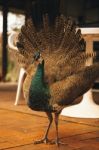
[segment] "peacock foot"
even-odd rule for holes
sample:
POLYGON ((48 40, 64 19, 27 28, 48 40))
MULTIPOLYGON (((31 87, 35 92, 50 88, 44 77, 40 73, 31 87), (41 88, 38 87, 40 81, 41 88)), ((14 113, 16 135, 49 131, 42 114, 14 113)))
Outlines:
POLYGON ((63 145, 67 145, 67 144, 62 142, 58 139, 55 140, 50 143, 52 144, 56 144, 58 146, 63 145))
POLYGON ((34 144, 39 144, 43 143, 47 144, 51 142, 50 141, 48 138, 42 138, 44 139, 34 141, 34 144))

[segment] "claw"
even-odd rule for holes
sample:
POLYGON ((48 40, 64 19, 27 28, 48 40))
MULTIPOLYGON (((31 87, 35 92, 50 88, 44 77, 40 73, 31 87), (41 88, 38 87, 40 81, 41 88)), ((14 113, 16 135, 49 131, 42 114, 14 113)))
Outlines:
POLYGON ((34 144, 38 144, 45 143, 45 144, 50 143, 50 140, 47 138, 45 138, 40 140, 34 141, 34 144))
POLYGON ((55 140, 50 143, 52 144, 56 144, 58 146, 63 145, 67 145, 67 144, 62 142, 58 139, 55 140))

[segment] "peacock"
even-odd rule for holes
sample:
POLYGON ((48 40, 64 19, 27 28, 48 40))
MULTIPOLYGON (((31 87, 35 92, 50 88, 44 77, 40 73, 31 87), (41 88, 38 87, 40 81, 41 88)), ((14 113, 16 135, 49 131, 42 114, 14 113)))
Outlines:
POLYGON ((43 23, 40 27, 36 27, 33 22, 32 18, 28 18, 25 23, 26 24, 21 27, 21 31, 18 35, 17 43, 16 43, 18 50, 14 51, 16 58, 19 62, 25 69, 27 73, 23 86, 24 96, 28 105, 30 109, 37 111, 41 111, 45 112, 48 118, 49 122, 48 127, 44 136, 44 138, 35 141, 34 144, 47 143, 52 143, 48 138, 48 133, 54 118, 56 129, 56 137, 54 143, 58 145, 61 143, 59 139, 58 130, 58 126, 59 116, 62 110, 73 102, 80 96, 81 96, 91 88, 94 82, 99 76, 99 63, 95 63, 89 66, 85 65, 88 60, 97 56, 95 52, 90 53, 86 53, 85 50, 86 46, 85 41, 82 36, 81 31, 77 26, 74 20, 70 17, 66 17, 62 15, 56 17, 52 25, 49 20, 48 13, 42 16, 43 23))

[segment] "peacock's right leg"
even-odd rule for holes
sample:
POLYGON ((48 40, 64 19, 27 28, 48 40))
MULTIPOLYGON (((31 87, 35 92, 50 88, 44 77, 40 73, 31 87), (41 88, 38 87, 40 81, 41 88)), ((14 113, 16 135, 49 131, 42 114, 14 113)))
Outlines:
POLYGON ((53 119, 53 117, 51 113, 50 112, 46 112, 47 115, 49 120, 49 124, 45 134, 44 138, 40 140, 34 141, 34 145, 35 144, 47 143, 45 144, 50 143, 50 140, 48 138, 49 129, 50 129, 53 119))

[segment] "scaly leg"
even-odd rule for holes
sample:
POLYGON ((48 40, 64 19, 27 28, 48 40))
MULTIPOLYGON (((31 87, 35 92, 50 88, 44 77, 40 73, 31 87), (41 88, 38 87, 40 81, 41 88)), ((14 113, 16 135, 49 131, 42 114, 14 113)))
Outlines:
POLYGON ((59 145, 59 139, 58 130, 58 126, 59 114, 55 113, 55 120, 56 132, 56 140, 55 141, 56 145, 59 145))
POLYGON ((65 143, 61 143, 63 142, 59 141, 58 128, 59 115, 61 113, 55 113, 55 120, 56 132, 56 138, 54 142, 51 143, 54 144, 54 143, 59 146, 60 144, 64 145, 68 145, 65 143))
POLYGON ((49 124, 44 137, 43 139, 36 141, 33 143, 35 144, 48 143, 50 142, 48 138, 49 129, 50 129, 53 119, 53 117, 51 113, 50 112, 46 112, 47 115, 49 120, 49 124))

